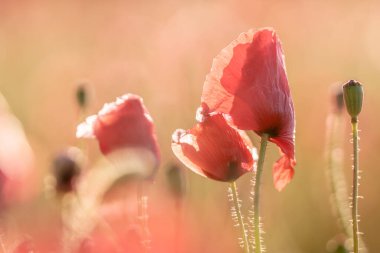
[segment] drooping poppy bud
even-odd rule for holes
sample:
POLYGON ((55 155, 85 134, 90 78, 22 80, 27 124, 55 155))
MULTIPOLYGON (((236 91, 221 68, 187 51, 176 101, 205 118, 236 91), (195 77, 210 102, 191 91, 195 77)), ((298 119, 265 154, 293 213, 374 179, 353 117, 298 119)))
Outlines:
POLYGON ((177 158, 183 162, 186 166, 194 172, 202 176, 216 180, 229 182, 235 180, 244 174, 253 170, 255 161, 254 156, 256 152, 249 139, 244 132, 236 129, 230 125, 222 114, 214 114, 216 115, 206 116, 203 121, 197 124, 191 129, 186 131, 178 128, 172 135, 172 149, 177 158))
POLYGON ((273 175, 275 187, 281 191, 289 182, 294 175, 295 157, 295 117, 292 99, 288 83, 283 52, 280 41, 274 30, 266 28, 256 31, 249 31, 242 34, 225 48, 214 58, 210 72, 205 81, 201 100, 203 105, 208 108, 210 113, 214 112, 228 114, 237 128, 244 130, 254 130, 258 135, 269 134, 269 141, 278 145, 283 155, 275 164, 273 168, 273 175))
POLYGON ((357 117, 360 113, 362 108, 363 94, 363 88, 361 84, 357 81, 353 80, 348 81, 343 87, 344 94, 344 98, 346 106, 347 111, 351 117, 353 121, 357 121, 357 117))
POLYGON ((75 185, 81 171, 81 161, 83 158, 81 151, 76 148, 72 147, 64 151, 59 154, 54 158, 52 168, 52 172, 54 176, 56 185, 55 184, 56 191, 64 193, 69 192, 75 189, 75 185))
POLYGON ((149 176, 153 175, 160 162, 160 155, 152 118, 143 104, 142 98, 133 94, 127 94, 120 97, 114 102, 109 104, 105 104, 98 114, 88 117, 85 122, 78 126, 76 135, 78 138, 83 137, 89 138, 94 137, 98 140, 100 149, 104 155, 110 157, 114 154, 120 151, 133 150, 139 153, 153 157, 153 165, 154 169, 149 172, 149 176))

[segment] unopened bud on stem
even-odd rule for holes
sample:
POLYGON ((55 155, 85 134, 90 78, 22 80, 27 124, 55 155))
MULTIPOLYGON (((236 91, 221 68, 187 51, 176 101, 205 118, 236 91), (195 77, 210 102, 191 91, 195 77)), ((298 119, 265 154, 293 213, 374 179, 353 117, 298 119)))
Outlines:
POLYGON ((79 84, 76 91, 76 99, 78 104, 81 108, 85 108, 87 105, 87 99, 88 101, 87 94, 86 85, 84 84, 79 84))
POLYGON ((56 156, 53 161, 52 168, 52 172, 55 178, 56 182, 56 190, 61 193, 66 193, 75 190, 77 180, 80 174, 81 170, 81 163, 83 159, 83 155, 79 149, 74 147, 71 147, 56 156))
POLYGON ((331 90, 331 95, 332 101, 331 99, 332 104, 333 112, 339 114, 341 114, 342 113, 344 108, 344 104, 343 89, 341 83, 332 85, 331 90))
POLYGON ((169 167, 169 168, 166 173, 167 178, 169 186, 170 189, 174 196, 178 197, 182 197, 185 195, 186 191, 186 180, 184 172, 181 168, 174 164, 169 167))
POLYGON ((363 94, 363 90, 362 85, 358 82, 354 80, 350 80, 350 81, 346 83, 343 87, 344 97, 345 102, 347 111, 351 117, 351 121, 353 122, 357 122, 357 118, 362 108, 363 94))

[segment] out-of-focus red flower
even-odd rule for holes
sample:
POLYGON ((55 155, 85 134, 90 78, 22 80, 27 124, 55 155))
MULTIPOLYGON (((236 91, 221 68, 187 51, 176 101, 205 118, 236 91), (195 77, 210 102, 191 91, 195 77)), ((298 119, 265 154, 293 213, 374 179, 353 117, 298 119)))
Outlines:
POLYGON ((264 133, 269 134, 270 140, 279 146, 284 155, 274 164, 273 173, 275 186, 278 190, 282 190, 292 178, 294 173, 295 159, 294 145, 295 141, 295 118, 293 104, 288 84, 285 66, 284 56, 280 41, 274 30, 266 28, 255 32, 251 30, 242 34, 218 54, 213 62, 211 70, 207 77, 203 88, 202 101, 203 106, 207 108, 209 112, 218 112, 230 115, 233 122, 240 130, 252 130, 260 135, 264 133))
POLYGON ((11 252, 14 253, 24 253, 35 252, 35 246, 32 240, 28 238, 27 238, 18 243, 15 247, 11 252))
POLYGON ((97 252, 118 253, 141 253, 145 252, 164 253, 195 252, 200 252, 193 249, 197 246, 191 244, 190 241, 199 236, 194 229, 192 223, 196 218, 195 213, 190 206, 186 210, 186 218, 181 218, 184 213, 181 213, 175 208, 173 200, 163 188, 157 188, 156 194, 149 197, 149 224, 150 236, 145 237, 141 221, 141 217, 137 218, 138 212, 136 199, 135 195, 125 196, 125 190, 130 193, 135 185, 124 189, 123 193, 116 198, 113 195, 112 200, 103 200, 102 205, 96 211, 102 221, 94 228, 80 244, 78 251, 75 253, 93 253, 97 252), (144 239, 150 239, 148 250, 143 247, 144 239))
POLYGON ((109 104, 105 104, 98 114, 88 117, 85 122, 79 125, 76 132, 77 137, 96 137, 99 143, 100 148, 103 154, 108 155, 116 151, 127 149, 141 149, 150 151, 153 154, 155 162, 155 167, 158 167, 160 156, 158 144, 156 138, 153 121, 149 113, 143 104, 142 98, 133 94, 126 94, 118 98, 115 102, 109 104))
POLYGON ((201 122, 197 124, 191 129, 186 131, 178 128, 172 135, 172 149, 174 153, 186 166, 199 175, 220 181, 233 181, 245 173, 252 171, 255 161, 252 152, 256 152, 249 139, 244 132, 240 131, 229 125, 225 118, 221 113, 204 117, 201 122))
POLYGON ((6 102, 0 94, 0 205, 8 204, 27 200, 33 196, 36 191, 36 180, 34 170, 34 155, 20 123, 17 119, 9 110, 6 102))

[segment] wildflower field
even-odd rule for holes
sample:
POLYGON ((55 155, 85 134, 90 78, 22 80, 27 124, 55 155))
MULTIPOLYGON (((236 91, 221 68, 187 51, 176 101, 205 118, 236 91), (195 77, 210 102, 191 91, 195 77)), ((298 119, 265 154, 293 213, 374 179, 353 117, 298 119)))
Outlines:
POLYGON ((198 1, 149 0, 139 1, 16 1, 0 0, 0 253, 264 253, 348 253, 376 253, 380 248, 380 208, 379 131, 380 7, 378 1, 230 1, 226 0, 198 1))

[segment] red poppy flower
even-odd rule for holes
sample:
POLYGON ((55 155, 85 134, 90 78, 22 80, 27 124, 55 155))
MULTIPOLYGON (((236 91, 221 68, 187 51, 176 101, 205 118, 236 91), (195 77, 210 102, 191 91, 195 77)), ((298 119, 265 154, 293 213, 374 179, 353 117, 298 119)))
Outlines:
POLYGON ((275 164, 273 170, 275 187, 281 191, 293 177, 295 162, 294 142, 295 138, 295 120, 293 104, 288 84, 283 53, 280 40, 272 29, 265 28, 260 30, 243 33, 217 55, 213 62, 211 70, 206 79, 203 89, 202 102, 209 112, 218 112, 230 115, 233 122, 240 130, 252 130, 260 135, 264 133, 269 134, 270 140, 279 146, 283 155, 275 164))
POLYGON ((149 113, 143 104, 142 98, 133 94, 126 94, 119 98, 114 102, 109 104, 105 104, 98 114, 88 117, 85 122, 79 125, 76 132, 77 137, 96 137, 99 143, 100 149, 104 155, 108 155, 120 150, 131 149, 141 149, 150 151, 153 155, 155 159, 155 167, 158 167, 160 157, 158 145, 156 138, 153 121, 149 113))
POLYGON ((230 126, 222 114, 216 114, 205 118, 191 129, 186 131, 178 128, 173 134, 172 139, 172 149, 175 155, 189 168, 194 172, 202 176, 221 181, 233 181, 245 173, 253 170, 254 161, 253 152, 255 151, 248 137, 245 133, 230 126))
POLYGON ((36 183, 36 178, 34 168, 34 155, 32 150, 26 137, 22 126, 16 117, 9 111, 7 103, 0 93, 0 175, 0 207, 18 202, 22 202, 31 199, 37 190, 36 183))

